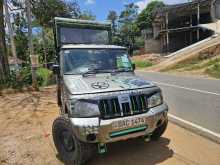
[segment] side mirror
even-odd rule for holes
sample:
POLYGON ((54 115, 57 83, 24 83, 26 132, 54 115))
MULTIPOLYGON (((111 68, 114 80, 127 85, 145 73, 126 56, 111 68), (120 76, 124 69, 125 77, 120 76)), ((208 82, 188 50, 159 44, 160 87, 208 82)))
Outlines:
POLYGON ((136 68, 136 66, 133 62, 132 67, 134 71, 136 68))
POLYGON ((53 66, 53 73, 58 75, 60 73, 60 69, 59 65, 55 64, 53 66))

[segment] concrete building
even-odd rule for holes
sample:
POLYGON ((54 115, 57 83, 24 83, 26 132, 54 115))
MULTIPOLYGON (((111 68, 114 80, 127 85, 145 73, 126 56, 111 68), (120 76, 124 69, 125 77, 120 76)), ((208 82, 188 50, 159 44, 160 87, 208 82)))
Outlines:
POLYGON ((216 21, 220 18, 220 0, 195 0, 191 2, 173 5, 168 5, 164 7, 157 9, 154 13, 154 17, 152 27, 154 28, 145 30, 145 48, 147 52, 164 53, 171 53, 193 44, 206 38, 214 34, 213 30, 200 26, 202 24, 207 24, 212 23, 216 21))

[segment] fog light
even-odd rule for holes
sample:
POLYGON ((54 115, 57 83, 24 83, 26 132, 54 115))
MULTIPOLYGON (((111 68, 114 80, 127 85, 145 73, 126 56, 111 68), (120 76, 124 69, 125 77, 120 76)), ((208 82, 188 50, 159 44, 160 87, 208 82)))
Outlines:
POLYGON ((91 134, 98 134, 98 127, 96 126, 89 126, 84 128, 85 130, 86 135, 91 134))

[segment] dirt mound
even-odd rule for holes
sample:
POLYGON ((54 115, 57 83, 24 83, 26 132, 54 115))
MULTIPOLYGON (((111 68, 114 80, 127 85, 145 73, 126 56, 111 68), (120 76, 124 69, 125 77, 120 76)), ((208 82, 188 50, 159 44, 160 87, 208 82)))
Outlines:
POLYGON ((132 57, 131 59, 135 61, 149 61, 153 63, 153 64, 157 64, 163 61, 165 59, 159 54, 145 54, 141 55, 137 55, 132 57))

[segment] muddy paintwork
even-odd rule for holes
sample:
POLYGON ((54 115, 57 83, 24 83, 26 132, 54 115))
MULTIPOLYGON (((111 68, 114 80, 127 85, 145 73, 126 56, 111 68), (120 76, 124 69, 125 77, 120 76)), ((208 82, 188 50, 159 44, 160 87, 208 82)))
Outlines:
POLYGON ((116 91, 129 90, 146 88, 150 88, 156 85, 153 84, 153 83, 140 78, 133 73, 129 73, 121 73, 115 74, 113 75, 109 73, 101 74, 97 74, 91 75, 84 77, 81 75, 64 75, 64 82, 66 87, 72 95, 73 94, 86 94, 99 93, 116 91), (104 84, 107 86, 104 88, 97 89, 92 85, 97 83, 104 84))

